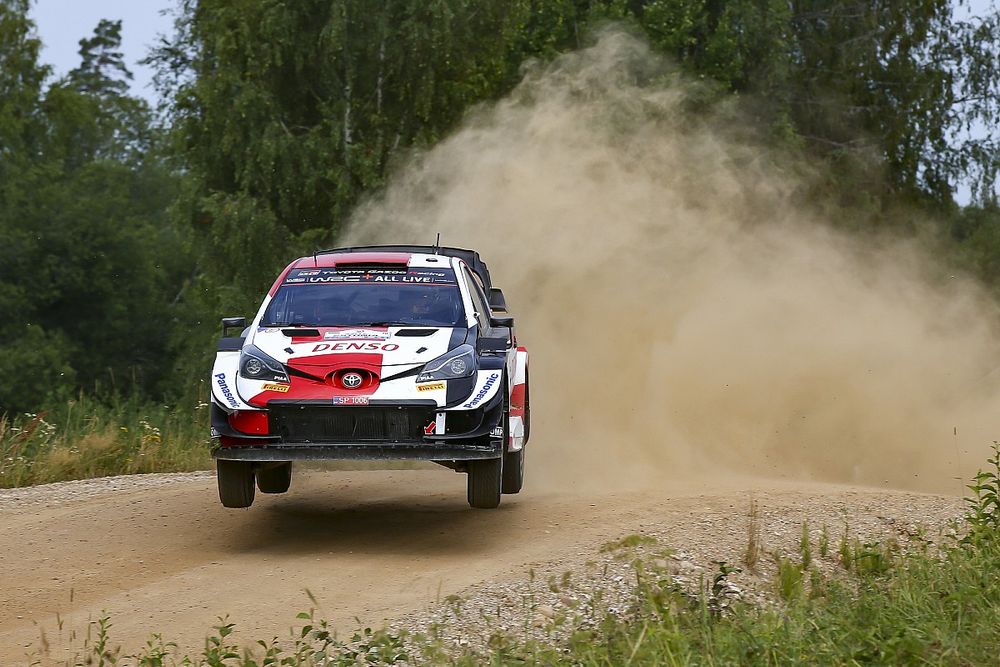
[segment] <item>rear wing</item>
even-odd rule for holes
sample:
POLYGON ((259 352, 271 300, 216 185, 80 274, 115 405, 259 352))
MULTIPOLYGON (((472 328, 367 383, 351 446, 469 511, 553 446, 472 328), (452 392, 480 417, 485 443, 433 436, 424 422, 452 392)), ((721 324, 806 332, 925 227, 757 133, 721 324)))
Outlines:
POLYGON ((461 248, 413 245, 377 245, 373 246, 361 246, 329 249, 315 252, 315 254, 384 252, 399 252, 437 254, 461 259, 478 275, 482 282, 486 293, 490 294, 492 287, 489 271, 486 265, 481 259, 478 252, 461 248))

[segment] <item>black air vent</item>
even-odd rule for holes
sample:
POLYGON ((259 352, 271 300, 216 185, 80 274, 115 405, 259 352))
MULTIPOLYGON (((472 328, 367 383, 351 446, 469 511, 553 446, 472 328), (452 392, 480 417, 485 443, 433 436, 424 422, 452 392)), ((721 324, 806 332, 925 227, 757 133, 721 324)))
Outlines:
POLYGON ((321 443, 325 442, 340 443, 365 442, 420 442, 426 426, 435 420, 435 410, 426 408, 405 406, 380 407, 299 406, 284 405, 270 407, 270 426, 273 433, 288 441, 321 443))
POLYGON ((288 329, 282 329, 282 333, 287 337, 317 337, 321 335, 318 329, 298 328, 292 328, 288 329))
POLYGON ((396 336, 405 337, 426 337, 435 333, 438 329, 416 329, 409 328, 398 330, 395 334, 396 336))

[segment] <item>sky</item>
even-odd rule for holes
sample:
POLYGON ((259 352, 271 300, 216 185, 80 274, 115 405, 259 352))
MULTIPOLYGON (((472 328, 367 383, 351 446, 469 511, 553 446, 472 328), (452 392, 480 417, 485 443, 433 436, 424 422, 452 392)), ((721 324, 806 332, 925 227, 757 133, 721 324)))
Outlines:
POLYGON ((157 99, 152 84, 152 69, 138 64, 155 42, 158 34, 171 34, 173 17, 162 14, 164 10, 173 9, 176 4, 175 0, 35 0, 31 14, 37 26, 43 47, 40 57, 41 61, 52 66, 57 77, 65 74, 79 64, 79 41, 92 35, 94 29, 102 18, 122 21, 122 49, 127 65, 134 75, 132 91, 153 103, 157 99))

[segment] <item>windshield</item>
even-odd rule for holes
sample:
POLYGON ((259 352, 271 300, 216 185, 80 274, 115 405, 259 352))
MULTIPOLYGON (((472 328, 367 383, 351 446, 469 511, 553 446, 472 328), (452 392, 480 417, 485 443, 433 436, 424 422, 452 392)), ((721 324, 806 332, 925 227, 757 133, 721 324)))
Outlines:
POLYGON ((452 326, 462 325, 464 311, 454 272, 449 269, 405 269, 399 270, 374 270, 360 271, 328 269, 297 269, 289 272, 265 312, 260 326, 387 326, 391 325, 452 326))

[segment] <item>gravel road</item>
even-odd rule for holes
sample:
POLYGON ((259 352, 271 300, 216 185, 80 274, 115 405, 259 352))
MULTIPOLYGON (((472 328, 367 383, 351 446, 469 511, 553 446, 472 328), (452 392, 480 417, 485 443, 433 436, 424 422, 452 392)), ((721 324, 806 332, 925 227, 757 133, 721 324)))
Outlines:
POLYGON ((207 632, 220 616, 236 623, 238 642, 287 636, 298 612, 311 608, 307 590, 320 602, 317 611, 345 635, 361 624, 420 630, 446 620, 445 640, 460 645, 480 645, 494 631, 544 633, 557 632, 552 620, 574 613, 594 590, 601 589, 609 606, 626 599, 633 578, 627 560, 601 546, 634 533, 648 538, 638 550, 690 585, 717 569, 713 560, 739 564, 747 545, 747 514, 751 496, 758 502, 763 552, 759 573, 745 572, 730 577, 742 596, 765 599, 772 591, 770 553, 798 554, 802 522, 808 521, 819 566, 835 567, 832 558, 818 557, 819 535, 826 525, 832 552, 844 531, 862 541, 940 536, 963 510, 960 498, 909 492, 755 480, 665 482, 661 487, 626 493, 583 489, 545 493, 528 488, 495 511, 472 511, 465 503, 465 477, 443 469, 427 470, 311 472, 298 475, 288 495, 259 497, 251 510, 223 510, 217 500, 213 475, 206 473, 121 477, 0 491, 0 532, 4 542, 0 591, 0 665, 59 664, 81 649, 89 621, 110 614, 113 641, 127 652, 138 650, 151 633, 160 633, 183 651, 198 651, 207 632))

